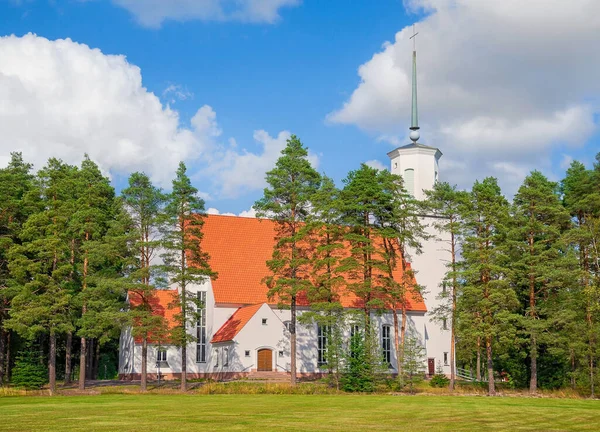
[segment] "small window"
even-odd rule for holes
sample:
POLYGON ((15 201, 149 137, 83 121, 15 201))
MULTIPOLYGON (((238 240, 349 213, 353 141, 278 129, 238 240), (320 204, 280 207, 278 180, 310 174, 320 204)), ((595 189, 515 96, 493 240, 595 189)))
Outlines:
POLYGON ((443 281, 442 284, 442 293, 445 294, 447 293, 447 286, 446 281, 443 281))
POLYGON ((167 350, 164 348, 158 348, 157 355, 157 361, 160 362, 166 362, 167 360, 167 350))
POLYGON ((394 164, 394 168, 397 168, 398 167, 398 163, 396 161, 394 164))
POLYGON ((448 352, 444 352, 443 354, 444 364, 446 366, 448 366, 448 352))
POLYGON ((214 366, 217 367, 219 366, 219 352, 217 348, 215 351, 215 362, 214 366))
POLYGON ((245 352, 245 357, 250 357, 250 352, 251 351, 247 350, 245 352))
POLYGON ((442 318, 442 329, 444 330, 448 330, 447 323, 447 318, 442 318))
POLYGON ((262 321, 262 325, 267 325, 267 318, 263 318, 262 321))
POLYGON ((290 331, 291 327, 291 321, 284 321, 284 325, 286 330, 289 331, 290 331))
POLYGON ((278 355, 280 356, 278 357, 283 357, 284 355, 284 351, 279 351, 278 355))
POLYGON ((229 365, 229 347, 228 349, 227 347, 223 349, 223 366, 226 367, 229 365))
POLYGON ((385 363, 389 366, 391 366, 391 361, 392 359, 391 354, 392 350, 391 345, 392 347, 391 334, 391 325, 382 325, 382 349, 383 359, 385 363))
POLYGON ((405 189, 410 195, 414 196, 415 191, 414 190, 414 169, 409 169, 404 170, 404 177, 403 175, 405 189))

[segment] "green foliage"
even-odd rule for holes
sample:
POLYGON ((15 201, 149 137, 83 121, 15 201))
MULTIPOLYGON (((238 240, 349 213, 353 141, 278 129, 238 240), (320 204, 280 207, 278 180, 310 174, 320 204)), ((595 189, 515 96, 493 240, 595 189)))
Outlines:
POLYGON ((12 372, 11 382, 15 387, 29 389, 39 389, 48 383, 48 376, 47 369, 44 363, 44 359, 39 353, 34 351, 32 346, 30 344, 25 351, 22 351, 16 356, 15 365, 12 372))
POLYGON ((373 392, 376 387, 374 366, 369 352, 368 345, 362 332, 357 332, 351 337, 348 351, 346 359, 346 364, 342 378, 342 389, 347 392, 373 392))

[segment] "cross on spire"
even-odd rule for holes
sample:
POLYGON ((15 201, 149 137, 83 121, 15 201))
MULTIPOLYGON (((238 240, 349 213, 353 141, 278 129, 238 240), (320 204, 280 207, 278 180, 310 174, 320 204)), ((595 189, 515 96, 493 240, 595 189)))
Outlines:
POLYGON ((418 34, 419 33, 415 31, 415 24, 413 24, 413 35, 408 39, 412 39, 413 41, 413 51, 416 51, 416 37, 418 34))

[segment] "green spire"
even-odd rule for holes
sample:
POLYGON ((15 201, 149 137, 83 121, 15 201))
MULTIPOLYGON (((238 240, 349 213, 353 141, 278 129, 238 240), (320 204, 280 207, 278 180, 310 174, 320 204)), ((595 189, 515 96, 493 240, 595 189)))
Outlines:
POLYGON ((418 121, 418 117, 417 94, 417 79, 416 56, 416 49, 413 52, 413 57, 412 80, 412 106, 411 121, 411 125, 410 130, 419 130, 418 121))

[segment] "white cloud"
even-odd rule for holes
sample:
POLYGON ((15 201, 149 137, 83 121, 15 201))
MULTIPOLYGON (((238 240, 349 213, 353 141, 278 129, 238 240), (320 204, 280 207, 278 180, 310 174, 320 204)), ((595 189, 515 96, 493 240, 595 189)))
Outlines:
POLYGON ((251 218, 256 218, 256 210, 253 208, 249 208, 251 209, 243 211, 237 216, 251 218))
MULTIPOLYGON (((277 136, 273 137, 267 132, 263 130, 256 130, 253 136, 254 140, 260 147, 260 152, 251 152, 244 148, 238 150, 237 142, 229 140, 229 148, 221 147, 220 151, 216 151, 209 162, 207 167, 199 173, 197 177, 210 178, 221 196, 227 198, 234 198, 251 191, 261 190, 266 186, 265 173, 273 168, 291 134, 287 131, 281 131, 277 136)), ((318 168, 319 158, 314 154, 309 152, 308 159, 314 168, 318 168)))
POLYGON ((386 170, 387 168, 385 165, 378 160, 368 160, 370 161, 366 161, 365 164, 370 167, 379 170, 386 170))
POLYGON ((170 104, 174 104, 178 101, 182 101, 187 100, 193 98, 193 94, 182 86, 180 85, 171 84, 163 91, 162 96, 168 100, 170 104))
POLYGON ((283 8, 297 6, 301 0, 111 0, 116 4, 130 11, 142 25, 150 27, 159 27, 165 20, 186 21, 194 20, 211 21, 233 21, 255 23, 274 23, 280 19, 279 11, 283 8))
POLYGON ((211 207, 206 210, 206 213, 210 215, 220 215, 231 216, 235 216, 235 214, 231 213, 221 213, 218 209, 214 208, 211 207))
MULTIPOLYGON (((595 131, 594 115, 600 111, 600 80, 596 77, 600 66, 600 56, 591 55, 600 43, 600 2, 592 0, 449 0, 404 0, 409 11, 429 13, 417 26, 419 104, 423 143, 439 146, 445 154, 441 161, 441 177, 468 187, 477 176, 498 175, 504 185, 514 187, 531 166, 550 166, 550 152, 558 148, 583 145, 595 131), (458 168, 447 159, 460 160, 465 166, 458 168), (519 168, 506 171, 509 166, 519 168)), ((327 116, 329 122, 356 125, 379 136, 378 142, 405 143, 410 114, 412 27, 406 27, 396 34, 394 42, 384 44, 381 50, 359 68, 360 83, 342 107, 327 116)))
POLYGON ((216 125, 214 111, 208 105, 200 108, 187 128, 181 124, 178 112, 162 105, 158 97, 143 87, 140 68, 127 62, 125 56, 105 55, 100 51, 67 39, 53 41, 30 34, 21 37, 10 36, 0 38, 0 140, 0 154, 5 157, 10 151, 22 151, 25 157, 39 168, 51 157, 59 157, 69 163, 78 163, 86 152, 105 172, 127 174, 136 170, 146 171, 157 183, 168 186, 179 161, 192 161, 199 158, 214 145, 214 139, 221 133, 216 125))

